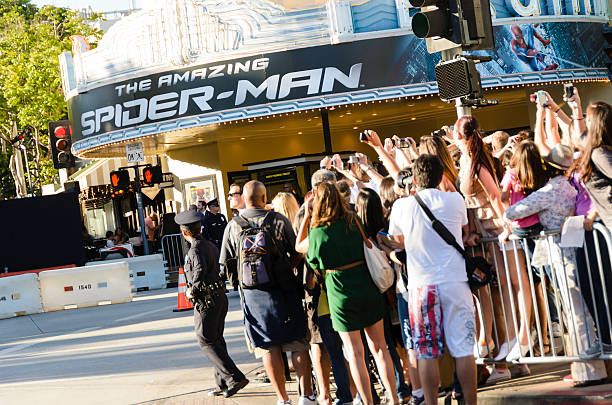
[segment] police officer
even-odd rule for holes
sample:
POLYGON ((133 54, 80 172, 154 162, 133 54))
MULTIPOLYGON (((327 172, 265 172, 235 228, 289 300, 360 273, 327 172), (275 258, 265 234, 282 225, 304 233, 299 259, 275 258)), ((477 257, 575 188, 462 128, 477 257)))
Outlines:
POLYGON ((175 221, 179 226, 184 237, 191 245, 186 257, 184 268, 186 279, 189 287, 185 297, 195 302, 194 318, 195 332, 201 349, 213 365, 217 388, 209 391, 208 396, 223 396, 230 397, 246 386, 249 381, 232 360, 228 353, 226 343, 223 337, 225 319, 228 309, 228 300, 224 292, 225 287, 219 276, 218 249, 210 242, 201 238, 201 225, 200 218, 195 211, 185 211, 175 215, 175 221))
POLYGON ((225 228, 228 222, 224 215, 220 211, 219 202, 216 197, 207 203, 208 209, 205 213, 202 225, 202 237, 209 240, 220 250, 225 228))

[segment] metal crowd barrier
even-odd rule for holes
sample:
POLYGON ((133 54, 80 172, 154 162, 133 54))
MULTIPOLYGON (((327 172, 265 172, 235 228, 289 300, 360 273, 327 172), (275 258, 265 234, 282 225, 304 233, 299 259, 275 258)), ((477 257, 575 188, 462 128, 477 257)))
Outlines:
POLYGON ((592 232, 586 232, 582 253, 584 260, 577 261, 579 248, 558 248, 559 232, 543 233, 532 239, 534 243, 544 244, 547 256, 547 264, 536 269, 531 265, 533 250, 523 248, 532 244, 526 239, 521 239, 511 236, 508 248, 501 248, 497 238, 482 239, 480 246, 472 248, 472 254, 486 256, 494 266, 497 277, 497 281, 475 292, 478 329, 475 337, 491 335, 496 348, 477 360, 479 364, 498 362, 507 362, 505 358, 494 358, 503 342, 509 342, 512 329, 518 340, 521 321, 526 325, 529 353, 515 362, 528 364, 600 360, 612 360, 612 323, 610 307, 612 303, 612 233, 600 223, 594 223, 592 232), (525 315, 530 302, 532 307, 528 320, 525 315), (559 328, 552 327, 554 320, 558 321, 559 328), (524 271, 527 277, 521 277, 519 271, 524 271), (514 275, 516 283, 511 283, 514 275))
POLYGON ((184 240, 182 234, 170 234, 162 237, 161 242, 162 253, 166 266, 167 281, 168 281, 167 287, 176 287, 178 284, 179 267, 183 267, 186 253, 186 245, 184 240))

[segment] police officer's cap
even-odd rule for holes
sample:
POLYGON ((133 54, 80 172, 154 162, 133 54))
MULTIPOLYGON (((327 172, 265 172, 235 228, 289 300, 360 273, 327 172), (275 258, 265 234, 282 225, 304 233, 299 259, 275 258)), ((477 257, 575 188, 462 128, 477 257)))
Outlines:
POLYGON ((213 206, 219 206, 219 202, 217 198, 215 198, 211 200, 207 203, 208 207, 213 206))
POLYGON ((201 216, 197 211, 187 210, 189 211, 184 211, 177 214, 176 215, 174 219, 177 224, 180 225, 187 225, 202 221, 201 220, 201 216))

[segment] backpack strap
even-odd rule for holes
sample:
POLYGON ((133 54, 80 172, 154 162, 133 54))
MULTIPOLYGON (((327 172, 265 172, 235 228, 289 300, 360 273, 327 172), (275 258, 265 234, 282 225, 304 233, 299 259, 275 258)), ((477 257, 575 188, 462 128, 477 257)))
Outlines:
POLYGON ((251 226, 247 219, 242 216, 243 215, 239 215, 232 219, 234 220, 240 227, 243 232, 246 229, 251 228, 251 226))

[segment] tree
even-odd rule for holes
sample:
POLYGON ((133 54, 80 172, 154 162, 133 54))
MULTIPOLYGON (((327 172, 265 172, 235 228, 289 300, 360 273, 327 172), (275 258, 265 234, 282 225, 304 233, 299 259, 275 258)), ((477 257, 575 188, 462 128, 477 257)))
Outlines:
MULTIPOLYGON (((14 1, 0 0, 0 136, 7 151, 6 143, 13 133, 15 126, 21 130, 27 129, 24 141, 28 156, 30 170, 39 181, 29 185, 34 190, 39 190, 40 184, 51 182, 57 178, 57 171, 52 168, 47 127, 48 122, 67 118, 67 106, 62 93, 58 55, 63 52, 71 50, 71 35, 82 35, 94 43, 101 38, 102 33, 80 17, 76 11, 49 6, 38 9, 27 0, 18 0, 14 1)), ((1 187, 0 193, 10 192, 10 188, 1 187)), ((100 15, 88 16, 92 20, 99 19, 100 15)), ((1 194, 5 199, 14 195, 1 194)), ((0 160, 0 164, 4 164, 5 160, 0 160)))

